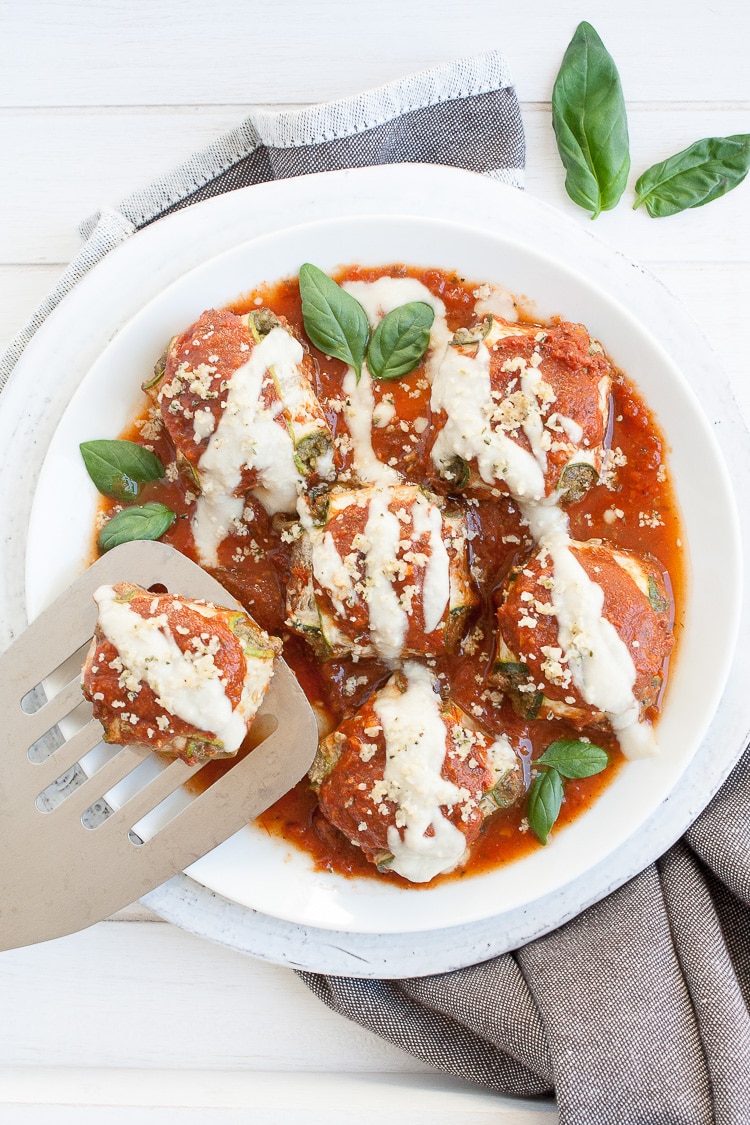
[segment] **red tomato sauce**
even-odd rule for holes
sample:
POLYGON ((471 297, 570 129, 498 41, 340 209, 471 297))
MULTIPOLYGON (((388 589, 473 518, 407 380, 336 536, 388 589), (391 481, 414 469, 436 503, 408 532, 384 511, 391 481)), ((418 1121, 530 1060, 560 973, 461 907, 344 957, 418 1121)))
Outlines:
MULTIPOLYGON (((676 610, 675 631, 678 640, 686 580, 680 516, 665 460, 667 450, 662 431, 634 384, 619 372, 613 382, 609 447, 616 452, 616 479, 611 489, 600 483, 568 511, 572 539, 602 538, 621 548, 650 553, 666 568, 676 610)), ((249 537, 229 536, 220 547, 216 576, 265 630, 284 639, 284 656, 311 702, 326 714, 330 729, 355 712, 388 678, 390 671, 380 660, 341 658, 318 664, 304 641, 285 626, 285 592, 289 576, 289 549, 260 504, 249 497, 246 503, 256 511, 249 537)), ((521 556, 523 532, 513 500, 503 496, 471 500, 467 506, 469 524, 477 533, 471 544, 471 560, 479 576, 480 603, 470 621, 471 645, 462 655, 438 656, 434 670, 455 701, 492 737, 509 730, 520 734, 525 751, 524 770, 528 782, 532 763, 554 739, 581 736, 560 720, 521 721, 491 683, 496 589, 521 556)), ((301 782, 258 818, 259 827, 305 850, 320 868, 351 876, 384 879, 417 889, 395 873, 379 873, 357 848, 324 819, 306 780, 301 782)), ((376 403, 388 394, 395 409, 393 424, 373 431, 373 450, 382 461, 394 463, 409 481, 420 484, 432 478, 426 429, 414 425, 418 418, 430 420, 430 389, 422 366, 397 381, 373 384, 376 403)), ((541 846, 527 826, 525 800, 486 819, 465 866, 428 884, 464 878, 515 860, 541 846)), ((416 277, 445 302, 449 329, 472 323, 476 284, 453 273, 394 266, 375 269, 349 268, 336 279, 372 281, 384 275, 416 277)), ((615 777, 623 759, 613 735, 592 728, 582 733, 609 752, 609 767, 594 777, 565 783, 564 803, 553 833, 586 811, 615 777)), ((195 499, 182 477, 145 484, 137 502, 160 501, 177 512, 177 519, 163 539, 195 559, 190 520, 195 499)), ((298 281, 291 278, 248 293, 229 307, 239 315, 266 304, 304 339, 298 281)), ((338 408, 346 366, 308 345, 315 366, 315 389, 335 436, 347 429, 338 408)), ((122 436, 150 446, 166 465, 175 459, 167 434, 150 432, 148 403, 122 436)), ((202 789, 225 764, 213 761, 193 782, 202 789)), ((350 454, 337 459, 337 469, 349 467, 350 454)), ((102 506, 107 514, 117 509, 110 500, 102 506)))

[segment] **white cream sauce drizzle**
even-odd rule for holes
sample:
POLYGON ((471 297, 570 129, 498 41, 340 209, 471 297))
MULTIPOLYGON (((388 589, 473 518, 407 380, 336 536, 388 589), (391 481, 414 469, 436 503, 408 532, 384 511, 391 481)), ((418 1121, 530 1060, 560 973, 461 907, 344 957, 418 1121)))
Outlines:
MULTIPOLYGON (((358 577, 355 559, 360 550, 364 555, 364 599, 367 603, 372 644, 382 659, 394 663, 403 651, 411 607, 405 607, 393 584, 400 560, 412 552, 426 558, 414 560, 414 566, 423 566, 422 605, 425 633, 439 629, 447 609, 450 595, 450 559, 443 537, 443 524, 440 509, 418 491, 408 505, 413 530, 407 536, 404 524, 389 508, 394 502, 394 489, 383 488, 368 492, 368 517, 363 532, 355 538, 355 550, 351 557, 342 558, 331 532, 315 524, 305 498, 298 501, 300 520, 310 542, 314 579, 330 597, 336 613, 344 619, 347 614, 347 602, 355 593, 355 581, 358 577), (428 539, 427 551, 415 541, 426 535, 428 539)), ((359 503, 358 492, 335 496, 329 511, 329 521, 350 505, 359 503)))
MULTIPOLYGON (((430 305, 435 313, 426 360, 426 377, 431 380, 450 339, 443 302, 435 296, 417 279, 384 277, 372 282, 345 281, 343 288, 358 300, 366 312, 370 325, 374 328, 384 316, 398 307, 412 301, 422 301, 430 305)), ((375 455, 372 444, 372 430, 374 425, 383 426, 387 410, 376 405, 372 380, 365 362, 359 382, 353 369, 349 368, 343 382, 344 400, 344 415, 353 443, 354 468, 360 481, 385 485, 398 483, 402 477, 394 468, 383 463, 375 455)))
POLYGON ((274 419, 278 411, 269 410, 262 402, 261 395, 263 380, 269 367, 274 366, 279 383, 293 382, 289 368, 295 368, 303 359, 302 345, 281 327, 272 330, 251 352, 248 362, 236 370, 231 379, 225 407, 198 466, 202 492, 198 499, 192 525, 193 535, 200 560, 206 566, 218 565, 218 547, 230 532, 233 522, 241 517, 244 507, 244 499, 235 495, 245 467, 258 470, 258 483, 253 490, 269 513, 294 512, 302 478, 294 462, 294 446, 287 429, 274 419))
MULTIPOLYGON (((520 506, 537 546, 548 550, 554 569, 553 603, 559 626, 559 641, 580 694, 587 703, 606 714, 627 757, 642 757, 658 752, 652 725, 639 721, 639 705, 632 692, 637 673, 630 652, 611 623, 602 616, 603 590, 591 580, 571 552, 567 516, 551 498, 545 499, 543 431, 540 403, 545 390, 538 363, 511 359, 506 366, 519 371, 521 390, 536 407, 523 423, 532 452, 522 449, 513 439, 490 424, 496 405, 492 398, 490 378, 490 354, 486 341, 480 342, 475 356, 465 355, 458 349, 449 347, 433 383, 431 409, 444 411, 448 418, 433 447, 432 458, 438 468, 456 455, 476 462, 481 477, 488 485, 502 479, 520 506)), ((572 441, 577 424, 559 414, 556 421, 572 441)), ((487 340, 498 339, 495 325, 487 340)), ((513 334, 498 326, 503 335, 513 334)))
POLYGON ((488 485, 503 479, 516 499, 541 500, 545 491, 544 472, 534 456, 501 430, 491 427, 491 416, 496 407, 491 394, 489 350, 482 341, 474 357, 463 354, 458 348, 449 347, 433 381, 431 404, 433 412, 444 411, 447 419, 434 444, 431 456, 437 468, 448 463, 456 454, 468 461, 476 459, 479 473, 488 485))
POLYGON ((437 629, 441 622, 448 606, 450 591, 450 561, 447 549, 443 539, 443 525, 442 516, 439 509, 420 494, 412 508, 412 519, 415 539, 425 534, 429 534, 429 554, 424 575, 422 596, 425 634, 437 629))
POLYGON ((375 454, 372 443, 373 416, 375 408, 375 400, 371 377, 364 363, 359 381, 354 370, 349 368, 343 380, 343 389, 345 406, 343 412, 353 443, 353 458, 356 475, 362 483, 372 483, 381 485, 396 484, 402 479, 400 474, 392 467, 380 461, 375 454))
POLYGON ((427 669, 414 662, 406 662, 403 671, 407 679, 407 690, 402 694, 391 680, 377 695, 374 704, 385 737, 386 761, 384 775, 389 797, 397 803, 404 823, 401 833, 395 825, 388 828, 388 845, 393 856, 391 868, 412 882, 427 882, 438 874, 452 869, 461 859, 466 847, 465 837, 442 813, 441 806, 451 807, 462 800, 462 793, 455 785, 440 776, 446 752, 446 727, 440 713, 439 700, 433 689, 433 678, 427 669), (434 835, 424 835, 431 825, 434 835))
POLYGON ((227 751, 234 752, 240 747, 246 732, 246 722, 241 713, 234 710, 225 690, 220 673, 209 651, 183 653, 170 632, 166 615, 160 614, 150 618, 143 618, 126 603, 118 601, 112 586, 102 586, 93 594, 98 607, 98 623, 104 635, 117 650, 124 667, 140 682, 146 683, 154 692, 160 705, 168 712, 201 731, 215 734, 227 751))
POLYGON ((371 638, 376 651, 385 661, 396 661, 402 653, 408 624, 408 616, 393 585, 396 561, 401 537, 401 525, 398 517, 389 510, 390 491, 377 491, 369 503, 368 518, 364 533, 368 546, 365 557, 366 583, 365 597, 368 605, 371 638))
POLYGON ((614 627, 602 614, 604 597, 603 589, 591 579, 571 551, 567 516, 558 505, 548 500, 544 503, 519 505, 537 545, 548 552, 553 565, 551 598, 558 624, 558 642, 563 651, 577 688, 585 702, 606 714, 626 758, 640 758, 657 754, 658 746, 651 723, 640 721, 640 707, 633 693, 637 673, 631 654, 614 627))
POLYGON ((538 366, 540 357, 536 351, 528 363, 521 356, 505 365, 503 369, 514 366, 520 376, 521 391, 526 400, 526 410, 522 425, 523 430, 542 473, 545 474, 547 469, 547 458, 543 438, 545 427, 541 409, 541 400, 545 384, 538 366))

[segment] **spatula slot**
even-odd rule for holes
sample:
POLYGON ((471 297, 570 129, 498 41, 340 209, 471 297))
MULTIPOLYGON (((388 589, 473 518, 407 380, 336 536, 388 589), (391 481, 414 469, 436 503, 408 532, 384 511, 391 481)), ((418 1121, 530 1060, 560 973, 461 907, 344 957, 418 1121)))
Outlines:
POLYGON ((92 593, 98 586, 131 580, 145 587, 157 583, 188 596, 231 607, 237 603, 207 573, 164 543, 127 543, 110 551, 33 622, 0 658, 0 686, 3 690, 3 722, 0 726, 0 803, 4 809, 0 829, 9 854, 23 854, 24 864, 6 864, 1 885, 6 905, 0 930, 0 951, 78 930, 136 899, 187 866, 241 828, 291 788, 308 769, 317 745, 315 722, 309 706, 290 669, 280 660, 261 710, 237 758, 207 763, 208 771, 170 759, 148 747, 120 747, 102 742, 102 728, 82 694, 78 678, 97 619, 92 593))
MULTIPOLYGON (((114 805, 118 804, 117 795, 118 784, 131 775, 135 775, 143 764, 143 753, 149 753, 147 749, 139 747, 124 747, 102 744, 97 750, 95 757, 99 768, 92 769, 89 761, 85 761, 81 779, 78 785, 68 788, 61 802, 70 816, 81 815, 97 800, 105 798, 114 805)), ((131 782, 136 788, 140 787, 137 782, 131 782)))
POLYGON ((29 687, 20 700, 21 710, 28 715, 33 715, 53 700, 64 691, 71 690, 71 684, 79 682, 84 660, 90 644, 90 637, 59 664, 50 668, 39 682, 29 687))
POLYGON ((126 835, 131 829, 143 840, 151 838, 163 824, 162 818, 165 806, 170 819, 180 811, 190 805, 193 799, 183 787, 188 779, 195 776, 196 769, 179 760, 172 761, 164 768, 163 762, 159 763, 161 767, 156 773, 157 764, 152 757, 143 762, 140 767, 125 778, 122 783, 107 794, 114 808, 112 815, 98 827, 106 827, 108 832, 121 832, 126 835))
MULTIPOLYGON (((92 713, 91 705, 80 697, 80 692, 72 698, 64 699, 64 693, 60 693, 56 698, 60 703, 60 707, 54 706, 55 700, 31 717, 25 732, 27 738, 34 738, 28 748, 27 755, 30 762, 36 765, 43 765, 51 755, 60 751, 67 745, 78 748, 79 755, 78 760, 91 749, 91 741, 80 749, 79 742, 72 741, 91 719, 92 713), (52 708, 51 715, 45 708, 52 708)), ((73 759, 66 755, 66 764, 62 769, 73 763, 73 759)), ((102 735, 100 726, 98 738, 102 735)))
POLYGON ((86 777, 79 765, 76 764, 61 775, 36 797, 35 805, 39 812, 46 813, 51 813, 65 802, 66 798, 79 787, 86 777))
POLYGON ((164 828, 191 805, 195 801, 197 794, 191 794, 182 787, 167 796, 133 825, 128 835, 133 844, 142 844, 151 840, 164 828))
MULTIPOLYGON (((93 777, 119 753, 119 746, 107 746, 102 742, 91 751, 91 738, 84 741, 83 748, 75 751, 72 762, 63 758, 72 758, 70 753, 65 754, 65 750, 70 750, 71 742, 65 742, 60 749, 60 756, 55 760, 46 759, 48 767, 46 773, 49 774, 49 769, 55 769, 57 775, 39 794, 34 802, 39 812, 52 812, 67 800, 93 777), (92 753, 85 753, 87 749, 92 753)), ((83 731, 86 736, 88 731, 83 731)))
POLYGON ((45 705, 48 701, 47 694, 41 684, 37 684, 28 691, 23 696, 20 701, 21 710, 27 715, 33 715, 45 705))
POLYGON ((64 745, 65 740, 58 727, 54 727, 43 734, 30 745, 27 752, 29 762, 35 765, 40 765, 47 760, 64 745))

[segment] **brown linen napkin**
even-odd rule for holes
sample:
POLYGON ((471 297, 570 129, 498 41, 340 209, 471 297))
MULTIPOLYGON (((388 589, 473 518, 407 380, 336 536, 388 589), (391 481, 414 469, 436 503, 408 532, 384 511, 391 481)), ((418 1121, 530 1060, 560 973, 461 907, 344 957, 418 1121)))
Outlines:
POLYGON ((388 983, 300 974, 326 1004, 431 1064, 502 1093, 530 1096, 555 1091, 562 1125, 742 1125, 750 1123, 750 755, 749 750, 716 797, 680 841, 654 865, 566 925, 518 950, 472 967, 430 977, 388 983))
MULTIPOLYGON (((563 1125, 750 1125, 750 1024, 747 1007, 750 996, 750 758, 746 756, 714 801, 685 836, 657 864, 562 928, 509 955, 439 976, 394 982, 300 974, 313 991, 333 1008, 436 1067, 503 1093, 531 1096, 555 1092, 563 1125)), ((0 389, 36 328, 82 275, 111 249, 140 228, 177 209, 233 189, 278 178, 339 168, 408 161, 454 164, 521 186, 524 158, 523 130, 515 90, 502 57, 495 52, 428 70, 354 98, 284 114, 257 113, 176 170, 84 223, 85 245, 60 282, 0 361, 0 389)))

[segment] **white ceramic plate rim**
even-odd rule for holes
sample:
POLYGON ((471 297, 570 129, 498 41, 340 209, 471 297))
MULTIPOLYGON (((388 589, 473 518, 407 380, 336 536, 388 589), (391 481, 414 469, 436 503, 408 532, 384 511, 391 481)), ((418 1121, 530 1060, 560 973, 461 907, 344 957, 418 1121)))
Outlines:
MULTIPOLYGON (((207 261, 173 283, 124 326, 87 373, 58 426, 43 465, 30 522, 26 595, 33 614, 55 597, 60 578, 79 568, 82 547, 88 543, 97 501, 77 453, 80 440, 120 433, 130 418, 129 400, 141 398, 139 389, 164 341, 207 306, 226 304, 245 289, 296 270, 304 259, 333 268, 347 250, 363 265, 401 258, 418 266, 445 265, 479 282, 488 280, 521 292, 534 292, 543 319, 554 314, 584 321, 627 370, 637 360, 651 392, 663 392, 661 406, 677 407, 674 444, 683 455, 676 485, 685 480, 683 508, 696 488, 693 450, 700 449, 700 477, 714 498, 707 535, 691 510, 698 573, 708 570, 704 558, 708 546, 726 560, 723 579, 729 606, 739 597, 740 572, 736 533, 728 506, 720 503, 729 487, 713 436, 677 369, 653 339, 614 300, 599 293, 576 272, 518 244, 511 238, 433 220, 361 218, 311 224, 260 237, 207 261), (551 304, 550 292, 565 295, 562 307, 551 304), (618 328, 620 355, 608 342, 618 328), (499 276, 487 272, 492 262, 502 262, 499 276), (44 547, 51 539, 57 545, 53 556, 44 547), (66 479, 66 492, 60 496, 59 479, 66 479)), ((736 633, 732 616, 715 612, 705 583, 692 582, 687 609, 688 627, 659 728, 663 753, 654 761, 627 765, 591 811, 555 838, 553 846, 489 874, 415 890, 315 870, 306 856, 252 825, 189 869, 206 887, 243 905, 298 924, 372 932, 442 928, 458 917, 469 923, 492 915, 497 900, 514 910, 554 892, 589 869, 594 855, 603 858, 631 837, 657 804, 666 799, 697 748, 723 688, 736 633), (701 650, 718 654, 702 673, 704 693, 688 720, 687 707, 696 701, 695 684, 684 680, 701 650), (701 643, 694 641, 695 620, 702 609, 701 643)))
MULTIPOLYGON (((551 223, 564 234, 563 241, 578 243, 576 250, 588 249, 593 264, 600 268, 599 258, 607 259, 607 269, 611 270, 616 256, 600 247, 578 230, 539 204, 468 174, 444 169, 426 169, 409 167, 405 169, 371 169, 367 173, 347 173, 324 177, 311 177, 306 184, 297 183, 298 192, 287 191, 289 185, 273 185, 281 188, 276 196, 283 196, 281 207, 272 218, 282 227, 290 218, 289 210, 291 201, 295 203, 295 217, 300 217, 300 202, 307 214, 319 212, 321 200, 333 214, 347 211, 346 200, 351 200, 352 179, 356 181, 358 187, 366 189, 380 204, 379 209, 396 206, 399 211, 425 214, 424 196, 422 189, 429 183, 431 190, 429 196, 434 205, 428 209, 436 218, 450 217, 453 207, 449 205, 451 193, 458 187, 463 191, 467 206, 473 202, 477 213, 483 213, 486 219, 501 202, 513 221, 514 229, 520 231, 533 242, 532 222, 543 229, 551 223)), ((280 954, 278 945, 294 945, 295 934, 298 939, 297 946, 306 948, 314 961, 313 967, 337 970, 340 966, 330 964, 334 935, 327 935, 319 952, 314 955, 310 953, 311 932, 308 928, 291 927, 288 931, 271 920, 259 921, 258 916, 243 912, 243 917, 250 920, 255 938, 249 940, 246 925, 241 936, 230 939, 239 941, 241 947, 271 958, 296 963, 296 956, 288 951, 280 954)), ((460 936, 460 953, 448 942, 442 942, 444 956, 434 951, 420 964, 418 971, 436 971, 436 956, 438 960, 437 968, 477 959, 484 947, 477 927, 471 927, 471 940, 463 927, 454 927, 456 937, 460 936)), ((182 880, 176 880, 182 889, 178 897, 183 904, 189 899, 200 898, 199 921, 194 917, 189 927, 208 934, 215 930, 210 917, 213 905, 222 916, 233 913, 231 904, 220 903, 215 896, 202 896, 200 890, 182 880)), ((488 955, 520 940, 525 940, 543 927, 550 927, 549 910, 545 908, 541 910, 537 909, 526 925, 519 930, 517 922, 505 916, 508 924, 500 941, 490 941, 487 945, 488 955)), ((583 895, 578 895, 575 904, 555 902, 550 903, 553 912, 551 925, 562 920, 573 910, 579 909, 594 897, 598 897, 623 877, 621 864, 618 870, 612 868, 608 876, 588 885, 583 895)), ((385 971, 403 972, 403 958, 395 947, 405 950, 406 946, 398 943, 398 935, 393 935, 392 948, 386 952, 388 964, 369 953, 359 959, 368 963, 358 966, 362 975, 373 975, 385 971)), ((225 197, 200 206, 210 211, 214 226, 225 227, 227 218, 236 215, 243 202, 236 197, 244 193, 235 193, 235 198, 225 197)), ((150 247, 144 245, 140 255, 136 254, 135 275, 142 275, 149 259, 149 254, 159 242, 174 240, 177 230, 158 232, 158 238, 153 235, 155 228, 151 228, 150 247)), ((175 903, 175 883, 149 897, 157 905, 160 898, 166 910, 174 916, 185 913, 175 903)), ((365 938, 358 942, 356 934, 345 939, 348 948, 342 951, 343 972, 352 968, 352 958, 357 959, 356 946, 365 951, 370 942, 365 938)), ((183 235, 186 226, 197 229, 209 227, 209 242, 212 225, 207 212, 202 215, 201 221, 191 215, 190 222, 186 222, 187 211, 178 216, 183 235)), ((697 350, 695 340, 691 340, 690 354, 694 357, 693 367, 705 361, 706 351, 703 341, 698 337, 697 350)), ((657 848, 663 847, 684 827, 684 823, 675 830, 675 823, 670 823, 666 838, 662 827, 662 837, 655 843, 657 848)), ((114 253, 133 264, 133 247, 127 245, 114 253)), ((632 278, 631 267, 619 259, 614 272, 632 278)), ((631 857, 624 866, 629 869, 624 876, 632 872, 632 864, 642 865, 643 856, 631 857)), ((656 305, 671 308, 671 301, 660 292, 656 305)), ((43 352, 50 342, 40 333, 39 349, 43 352)), ((695 805, 683 809, 683 820, 694 813, 695 805)), ((649 297, 653 298, 658 287, 649 281, 649 297)), ((103 271, 108 274, 108 284, 116 280, 111 269, 103 271)), ((679 316, 680 328, 684 329, 684 314, 679 316)), ((53 335, 53 325, 48 322, 48 333, 53 335)), ((723 406, 719 412, 728 416, 727 407, 723 406)), ((729 766, 725 761, 721 775, 729 766)), ((357 211, 350 203, 348 209, 357 211)), ((736 742, 732 754, 736 754, 736 742)), ((258 202, 257 194, 252 201, 258 202)), ((212 936, 220 936, 214 931, 212 936)))

